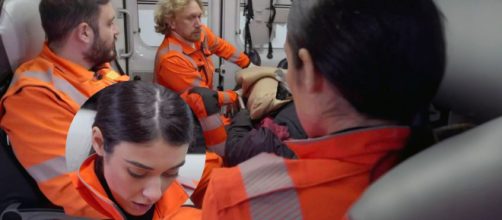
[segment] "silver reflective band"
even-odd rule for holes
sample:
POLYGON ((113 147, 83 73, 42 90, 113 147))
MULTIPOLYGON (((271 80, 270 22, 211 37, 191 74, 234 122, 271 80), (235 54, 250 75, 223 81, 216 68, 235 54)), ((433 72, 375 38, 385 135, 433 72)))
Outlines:
POLYGON ((159 57, 165 55, 168 51, 169 53, 169 48, 170 44, 169 46, 164 48, 160 50, 158 54, 159 54, 159 57))
POLYGON ((288 189, 288 190, 266 195, 251 199, 250 204, 251 219, 258 220, 264 220, 287 219, 302 219, 302 215, 300 206, 298 202, 297 194, 295 189, 288 189))
MULTIPOLYGON (((80 106, 84 104, 84 103, 87 99, 87 97, 85 96, 66 80, 59 77, 53 75, 51 71, 45 72, 28 71, 21 74, 23 76, 31 78, 35 78, 41 81, 48 83, 52 83, 56 89, 62 92, 67 95, 80 106)), ((20 78, 16 76, 11 83, 12 86, 20 78)))
POLYGON ((288 173, 287 168, 282 158, 266 153, 262 153, 247 161, 239 165, 247 195, 250 200, 250 210, 252 219, 301 219, 302 217, 299 200, 291 178, 288 173))
POLYGON ((87 99, 88 98, 81 93, 67 81, 58 77, 54 77, 54 84, 57 89, 62 91, 69 96, 77 103, 81 106, 84 104, 87 99))
POLYGON ((35 182, 44 182, 46 181, 65 174, 67 173, 66 168, 66 164, 65 157, 59 157, 52 159, 31 167, 27 169, 28 173, 37 181, 35 182))
POLYGON ((200 121, 201 126, 203 131, 208 131, 221 127, 223 124, 218 113, 212 115, 202 119, 200 121))
POLYGON ((197 65, 196 63, 191 57, 184 53, 182 48, 181 45, 180 45, 176 43, 169 43, 168 47, 171 49, 180 53, 191 63, 195 70, 197 70, 197 65))
POLYGON ((209 150, 217 154, 222 157, 224 156, 225 152, 225 141, 222 141, 224 142, 215 145, 207 146, 208 150, 209 150))
POLYGON ((231 102, 230 95, 226 92, 223 93, 223 99, 224 97, 223 102, 225 104, 231 104, 231 102))
POLYGON ((201 87, 202 79, 199 77, 198 77, 192 82, 191 87, 201 87))
POLYGON ((240 57, 241 51, 237 50, 236 50, 232 56, 228 59, 230 62, 234 62, 234 63, 238 61, 239 57, 240 57))

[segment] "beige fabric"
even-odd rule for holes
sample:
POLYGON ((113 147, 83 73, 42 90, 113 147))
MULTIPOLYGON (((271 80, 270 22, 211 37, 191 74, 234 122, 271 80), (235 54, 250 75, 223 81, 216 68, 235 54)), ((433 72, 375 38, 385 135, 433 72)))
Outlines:
POLYGON ((275 110, 292 100, 277 100, 276 97, 278 82, 276 79, 276 74, 277 68, 269 67, 251 67, 238 71, 236 77, 236 82, 243 88, 243 96, 248 98, 246 106, 250 113, 251 119, 260 119, 275 110))

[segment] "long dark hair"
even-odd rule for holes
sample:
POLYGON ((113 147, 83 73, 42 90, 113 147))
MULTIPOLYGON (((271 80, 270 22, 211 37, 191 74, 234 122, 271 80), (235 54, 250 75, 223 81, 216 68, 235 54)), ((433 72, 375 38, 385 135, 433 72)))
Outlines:
POLYGON ((104 140, 104 148, 106 152, 112 153, 115 145, 122 141, 136 143, 143 143, 154 140, 160 137, 167 142, 175 146, 179 146, 191 142, 193 137, 193 120, 192 115, 188 106, 176 93, 162 86, 156 84, 139 81, 130 81, 128 82, 118 83, 108 87, 99 92, 97 107, 97 112, 93 126, 97 127, 101 130, 104 140))
POLYGON ((370 117, 395 121, 405 124, 410 124, 417 113, 428 105, 438 88, 444 73, 446 56, 444 34, 441 13, 432 0, 308 0, 294 0, 288 22, 288 43, 292 50, 293 63, 288 66, 296 69, 303 65, 298 57, 298 50, 305 47, 311 54, 316 70, 334 85, 358 112, 370 117))

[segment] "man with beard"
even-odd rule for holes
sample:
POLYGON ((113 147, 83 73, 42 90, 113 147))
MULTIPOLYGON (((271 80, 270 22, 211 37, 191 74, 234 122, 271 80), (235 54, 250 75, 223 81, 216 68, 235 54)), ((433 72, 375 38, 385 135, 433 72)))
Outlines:
MULTIPOLYGON (((216 35, 206 26, 202 24, 201 17, 203 14, 203 6, 201 0, 162 0, 158 2, 155 14, 156 32, 160 33, 165 35, 165 39, 158 48, 155 63, 155 81, 167 87, 176 92, 180 93, 192 87, 200 87, 213 88, 213 83, 214 65, 209 57, 213 54, 232 62, 243 68, 250 65, 250 61, 248 57, 229 43, 216 35)), ((230 104, 237 101, 237 95, 233 90, 218 92, 218 101, 220 105, 230 104)))
MULTIPOLYGON (((165 35, 165 39, 159 47, 156 54, 154 76, 154 81, 180 94, 189 90, 194 87, 213 88, 213 76, 215 69, 210 57, 213 54, 232 62, 243 68, 250 65, 250 61, 248 57, 229 43, 216 35, 206 26, 202 24, 201 17, 203 14, 203 6, 201 0, 162 0, 158 2, 155 14, 156 32, 160 33, 165 35)), ((219 127, 219 130, 209 125, 211 131, 205 129, 206 144, 209 149, 213 149, 217 152, 216 148, 223 144, 226 137, 223 127, 219 127), (208 137, 213 137, 211 141, 208 137)), ((219 107, 237 102, 237 95, 235 91, 231 90, 225 90, 202 95, 214 96, 217 100, 219 107)), ((193 100, 189 98, 184 99, 191 106, 202 125, 202 129, 206 128, 203 118, 209 116, 203 106, 197 106, 196 102, 201 99, 193 100), (200 112, 195 109, 202 109, 200 112)), ((210 117, 217 121, 218 117, 210 117)), ((208 121, 208 124, 215 124, 208 121)))
POLYGON ((116 57, 114 46, 115 40, 118 33, 115 23, 115 13, 110 0, 41 0, 39 7, 42 25, 46 34, 46 41, 41 52, 37 57, 22 64, 16 71, 10 86, 5 95, 1 100, 0 125, 8 135, 13 150, 19 162, 37 183, 42 193, 55 205, 64 208, 65 214, 93 218, 99 218, 103 217, 100 213, 89 206, 80 196, 73 186, 70 177, 71 171, 66 170, 65 157, 66 135, 74 116, 85 101, 91 96, 102 89, 116 82, 128 80, 128 76, 122 76, 110 69, 109 62, 116 57))
POLYGON ((190 107, 196 116, 201 126, 196 126, 196 146, 206 146, 210 153, 206 154, 206 167, 201 180, 198 185, 198 189, 192 194, 192 199, 198 207, 201 203, 211 168, 221 166, 222 161, 216 154, 223 156, 225 143, 227 136, 224 126, 224 120, 219 113, 220 106, 236 104, 238 100, 238 94, 234 90, 218 91, 213 90, 213 77, 215 69, 210 56, 215 55, 234 63, 242 68, 248 67, 251 63, 247 55, 237 49, 228 42, 215 35, 208 27, 202 24, 203 6, 201 0, 160 0, 157 5, 155 13, 156 32, 166 35, 157 52, 155 62, 154 81, 180 94, 190 107), (198 135, 202 129, 204 140, 198 135))

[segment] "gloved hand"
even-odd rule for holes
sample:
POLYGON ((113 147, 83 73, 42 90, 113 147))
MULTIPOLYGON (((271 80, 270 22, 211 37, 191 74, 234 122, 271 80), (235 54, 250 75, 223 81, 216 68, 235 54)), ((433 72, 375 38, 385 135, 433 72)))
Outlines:
POLYGON ((233 116, 232 121, 232 126, 248 126, 252 127, 252 122, 251 120, 249 111, 246 109, 242 109, 233 116))
POLYGON ((195 93, 201 96, 202 100, 203 100, 207 115, 212 115, 216 113, 219 113, 220 109, 218 103, 218 93, 215 91, 208 88, 202 87, 195 87, 191 89, 190 89, 188 93, 189 94, 195 93))

